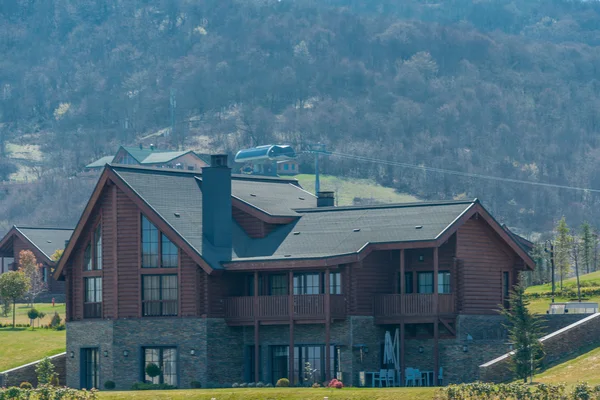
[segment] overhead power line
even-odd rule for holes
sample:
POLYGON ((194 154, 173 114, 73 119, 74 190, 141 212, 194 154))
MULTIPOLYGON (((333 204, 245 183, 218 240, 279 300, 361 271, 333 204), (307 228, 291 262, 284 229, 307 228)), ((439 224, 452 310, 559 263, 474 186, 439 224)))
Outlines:
POLYGON ((523 180, 517 179, 498 177, 489 175, 477 174, 431 167, 421 165, 399 162, 385 160, 355 155, 337 152, 327 152, 328 154, 340 157, 361 161, 394 166, 425 171, 471 178, 491 180, 510 183, 525 184, 529 185, 553 188, 572 190, 594 193, 600 193, 599 189, 586 188, 548 183, 523 180))

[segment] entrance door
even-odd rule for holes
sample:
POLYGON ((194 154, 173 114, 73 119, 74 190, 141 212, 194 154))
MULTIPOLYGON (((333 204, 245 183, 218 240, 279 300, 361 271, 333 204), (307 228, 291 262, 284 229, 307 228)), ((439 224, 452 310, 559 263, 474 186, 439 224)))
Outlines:
POLYGON ((81 361, 82 365, 81 372, 81 378, 82 388, 89 389, 95 388, 99 388, 99 353, 97 348, 85 348, 81 350, 81 361))

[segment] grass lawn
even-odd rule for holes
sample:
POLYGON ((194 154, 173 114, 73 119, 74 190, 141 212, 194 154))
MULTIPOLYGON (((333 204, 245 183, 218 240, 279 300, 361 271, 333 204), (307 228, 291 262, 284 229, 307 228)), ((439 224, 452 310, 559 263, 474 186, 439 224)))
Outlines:
POLYGON ((570 386, 574 385, 580 381, 586 381, 591 385, 596 385, 600 384, 600 375, 598 372, 598 366, 600 363, 600 346, 573 359, 558 365, 547 370, 534 378, 535 382, 548 383, 552 383, 563 382, 570 386))
MULTIPOLYGON (((57 303, 54 308, 53 308, 51 303, 40 303, 33 305, 37 310, 45 313, 47 315, 40 321, 42 325, 50 323, 51 319, 55 312, 58 312, 62 320, 64 321, 65 315, 65 303, 57 303)), ((25 304, 16 304, 16 324, 29 324, 30 321, 26 313, 32 308, 25 304)), ((0 316, 0 324, 12 324, 12 304, 11 306, 11 314, 7 317, 0 316)), ((35 323, 37 327, 38 322, 36 319, 35 323)))
POLYGON ((32 330, 28 328, 17 328, 13 331, 12 328, 0 328, 0 371, 2 371, 35 361, 44 357, 54 355, 65 351, 66 345, 66 331, 58 331, 43 329, 38 329, 32 330))
MULTIPOLYGON (((533 313, 542 314, 546 314, 547 309, 548 310, 551 303, 551 298, 542 298, 538 299, 531 299, 529 308, 533 313)), ((555 302, 575 302, 578 300, 576 299, 559 297, 555 297, 555 302)), ((595 297, 591 297, 587 298, 581 301, 591 302, 595 302, 600 303, 600 296, 595 297)))
MULTIPOLYGON (((352 205, 355 197, 366 199, 373 199, 379 202, 386 203, 402 203, 420 201, 415 197, 408 194, 398 193, 392 188, 384 187, 375 183, 374 181, 367 179, 343 178, 326 175, 320 175, 320 186, 321 190, 326 190, 335 191, 339 206, 352 205)), ((292 177, 297 179, 303 188, 309 192, 314 193, 315 187, 315 176, 311 174, 301 174, 292 177)))
POLYGON ((385 389, 357 388, 330 389, 294 388, 263 388, 259 389, 205 389, 162 391, 152 391, 100 392, 99 399, 196 399, 209 400, 213 399, 220 400, 322 400, 326 396, 331 400, 399 400, 403 399, 410 400, 432 400, 437 389, 433 388, 395 388, 385 389))
MULTIPOLYGON (((596 271, 589 274, 585 274, 580 276, 580 283, 586 282, 588 286, 600 287, 600 271, 596 271)), ((551 292, 551 283, 547 284, 541 285, 531 286, 526 289, 526 293, 532 293, 551 292)), ((576 278, 574 277, 563 281, 563 287, 573 287, 576 291, 576 278)), ((560 290, 560 282, 557 278, 555 285, 556 290, 560 290)))

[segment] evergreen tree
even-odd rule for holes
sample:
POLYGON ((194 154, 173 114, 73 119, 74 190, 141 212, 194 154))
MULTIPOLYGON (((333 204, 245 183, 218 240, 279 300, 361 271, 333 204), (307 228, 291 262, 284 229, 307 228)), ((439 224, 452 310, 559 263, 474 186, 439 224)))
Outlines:
POLYGON ((509 308, 502 309, 502 314, 506 317, 507 321, 505 325, 509 333, 509 337, 514 347, 514 353, 511 359, 511 366, 517 378, 526 382, 528 375, 533 376, 534 372, 538 369, 544 356, 542 343, 538 340, 541 336, 542 327, 540 318, 530 312, 528 308, 530 302, 524 297, 525 287, 521 282, 511 290, 509 301, 509 308))
POLYGON ((581 266, 585 268, 586 274, 592 273, 592 267, 594 263, 594 253, 595 241, 592 230, 590 225, 587 221, 582 224, 581 229, 581 266))
POLYGON ((570 234, 570 230, 567 224, 564 216, 563 216, 556 227, 555 248, 555 265, 560 277, 560 289, 563 290, 563 280, 568 277, 568 275, 571 269, 571 264, 570 262, 571 258, 572 238, 570 234))

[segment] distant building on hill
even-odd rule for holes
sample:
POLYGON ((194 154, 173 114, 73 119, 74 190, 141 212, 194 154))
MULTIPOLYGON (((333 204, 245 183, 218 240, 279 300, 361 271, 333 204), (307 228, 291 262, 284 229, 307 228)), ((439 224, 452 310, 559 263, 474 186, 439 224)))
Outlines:
POLYGON ((298 161, 294 159, 289 160, 279 161, 277 164, 277 174, 280 175, 296 175, 300 173, 299 168, 300 165, 298 161))
POLYGON ((161 168, 170 168, 193 171, 198 171, 209 164, 204 161, 200 155, 191 150, 185 151, 160 150, 151 145, 146 149, 141 145, 138 147, 127 147, 121 146, 114 156, 105 156, 85 166, 89 170, 101 170, 107 164, 118 164, 147 166, 161 168))

